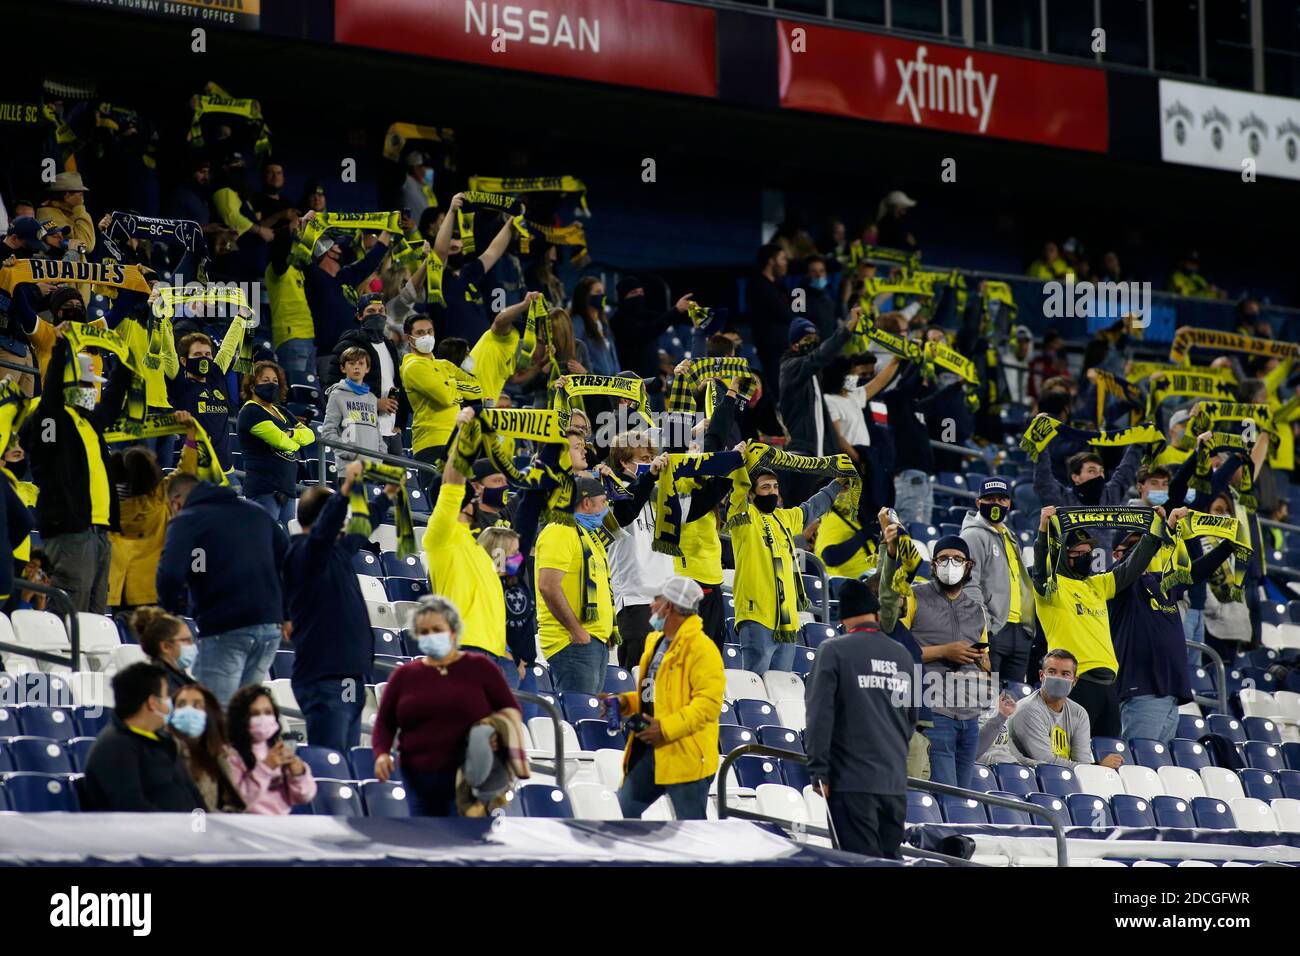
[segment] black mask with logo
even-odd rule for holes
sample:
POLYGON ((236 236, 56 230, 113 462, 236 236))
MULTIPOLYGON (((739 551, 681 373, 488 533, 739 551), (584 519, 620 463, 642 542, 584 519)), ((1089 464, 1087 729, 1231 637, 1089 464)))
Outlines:
POLYGON ((979 514, 992 524, 996 525, 1002 523, 1006 519, 1010 509, 999 503, 981 502, 978 505, 979 514))

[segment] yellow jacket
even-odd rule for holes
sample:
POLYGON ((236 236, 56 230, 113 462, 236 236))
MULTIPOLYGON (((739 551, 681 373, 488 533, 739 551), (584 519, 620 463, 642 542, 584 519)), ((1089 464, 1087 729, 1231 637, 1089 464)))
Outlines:
MULTIPOLYGON (((654 717, 659 720, 666 742, 655 749, 655 784, 662 785, 692 782, 712 776, 719 766, 719 721, 725 686, 723 661, 717 647, 705 633, 700 616, 692 615, 683 622, 662 660, 654 683, 654 717)), ((619 694, 620 713, 627 715, 641 712, 640 691, 619 694)), ((653 632, 647 638, 639 673, 645 675, 648 671, 662 632, 653 632)), ((630 737, 624 755, 624 770, 626 774, 632 746, 630 737)))
MULTIPOLYGON (((128 498, 120 502, 120 532, 110 532, 111 560, 109 571, 108 603, 111 607, 157 604, 156 575, 170 517, 166 494, 169 479, 164 479, 152 492, 128 498)), ((184 447, 176 473, 197 473, 197 449, 184 447)))

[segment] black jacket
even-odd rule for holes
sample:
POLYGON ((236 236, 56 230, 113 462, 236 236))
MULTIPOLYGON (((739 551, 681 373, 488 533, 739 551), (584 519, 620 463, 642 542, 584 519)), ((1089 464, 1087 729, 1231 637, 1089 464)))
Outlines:
POLYGON ((204 808, 205 804, 178 750, 178 743, 165 731, 160 731, 151 739, 129 728, 117 714, 113 714, 109 725, 100 732, 89 754, 80 794, 82 809, 86 811, 186 812, 204 808))
POLYGON ((396 348, 386 337, 382 337, 378 343, 372 340, 368 332, 358 324, 343 333, 334 347, 328 375, 322 378, 323 389, 341 380, 343 376, 339 361, 344 351, 354 346, 366 349, 370 365, 365 381, 376 398, 389 397, 381 391, 381 370, 376 349, 380 347, 386 348, 393 364, 394 384, 398 406, 396 414, 399 427, 405 420, 410 411, 400 373, 401 358, 396 348))
POLYGON ((850 336, 849 325, 845 323, 813 350, 802 355, 788 354, 780 362, 780 411, 789 436, 788 449, 796 453, 815 456, 838 453, 839 448, 834 427, 824 402, 818 400, 814 382, 815 377, 843 348, 850 336), (823 425, 822 446, 817 448, 817 419, 820 415, 823 425))
POLYGON ((661 313, 654 312, 647 304, 642 294, 622 302, 610 318, 610 325, 625 367, 644 377, 652 377, 658 374, 658 340, 660 335, 677 322, 684 319, 685 315, 673 308, 661 313))
MULTIPOLYGON (((56 344, 48 364, 41 397, 20 428, 19 438, 30 465, 32 480, 41 490, 36 506, 38 529, 43 538, 86 531, 91 528, 92 508, 89 466, 86 447, 78 436, 73 416, 78 415, 88 422, 99 435, 98 450, 107 472, 108 449, 101 435, 120 417, 132 376, 130 369, 119 363, 103 389, 99 404, 89 413, 64 405, 64 373, 71 356, 70 344, 61 339, 56 344)), ((109 501, 110 529, 119 527, 118 502, 111 485, 105 489, 109 501)))

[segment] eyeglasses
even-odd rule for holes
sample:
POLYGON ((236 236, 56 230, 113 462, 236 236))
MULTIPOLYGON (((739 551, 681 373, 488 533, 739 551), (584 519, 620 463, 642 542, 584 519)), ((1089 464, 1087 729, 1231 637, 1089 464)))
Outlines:
POLYGON ((937 560, 935 563, 935 568, 950 567, 959 567, 965 564, 965 559, 957 557, 950 557, 937 560))

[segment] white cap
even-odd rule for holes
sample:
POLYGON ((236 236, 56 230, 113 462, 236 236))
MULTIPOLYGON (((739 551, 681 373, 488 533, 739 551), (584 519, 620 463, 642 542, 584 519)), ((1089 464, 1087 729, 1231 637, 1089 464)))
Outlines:
POLYGON ((1191 416, 1191 407, 1188 406, 1175 411, 1172 415, 1169 422, 1169 428, 1172 429, 1181 425, 1185 425, 1188 420, 1191 416))
POLYGON ((78 383, 102 383, 106 381, 104 377, 94 372, 94 364, 92 356, 85 353, 78 353, 77 357, 79 374, 78 379, 78 383))
POLYGON ((901 205, 908 208, 916 206, 917 202, 909 197, 906 193, 900 190, 893 190, 886 195, 883 200, 886 205, 901 205))
POLYGON ((697 610, 703 597, 702 587, 695 581, 687 577, 674 575, 668 578, 659 589, 658 595, 666 598, 677 607, 689 610, 693 612, 697 610))
POLYGON ((1033 333, 1026 325, 1017 325, 1013 327, 1013 334, 1015 338, 1020 339, 1022 338, 1033 339, 1033 333))

